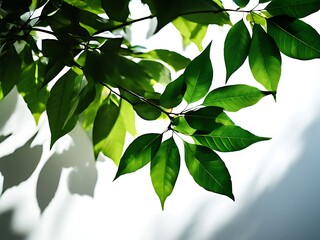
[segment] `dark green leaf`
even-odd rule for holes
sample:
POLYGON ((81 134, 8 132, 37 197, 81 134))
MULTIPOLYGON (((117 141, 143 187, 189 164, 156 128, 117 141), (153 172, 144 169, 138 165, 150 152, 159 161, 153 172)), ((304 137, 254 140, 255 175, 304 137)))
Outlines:
POLYGON ((116 20, 120 22, 125 22, 127 19, 129 14, 129 10, 128 5, 130 0, 101 0, 101 5, 102 7, 105 11, 110 19, 112 19, 116 20))
POLYGON ((173 138, 172 137, 161 143, 160 147, 158 151, 151 161, 151 170, 150 174, 151 176, 153 186, 160 200, 163 209, 166 198, 172 193, 173 189, 179 173, 180 165, 180 157, 178 148, 173 138))
POLYGON ((141 168, 151 161, 157 152, 161 144, 162 134, 157 134, 154 133, 142 135, 137 138, 130 144, 121 158, 118 170, 116 174, 115 179, 124 174, 133 172, 141 168))
POLYGON ((228 125, 226 126, 222 126, 216 129, 212 132, 208 134, 204 133, 193 133, 193 137, 196 141, 202 145, 218 151, 224 152, 228 152, 241 150, 255 143, 260 141, 269 140, 269 138, 262 137, 256 136, 248 131, 241 128, 237 126, 228 125))
POLYGON ((261 98, 272 93, 268 92, 261 91, 254 87, 242 84, 237 84, 239 85, 234 85, 226 86, 215 89, 208 94, 204 100, 203 105, 206 106, 214 106, 221 107, 227 111, 231 111, 234 112, 246 107, 256 104, 261 98))
POLYGON ((280 79, 281 71, 281 58, 279 50, 273 39, 264 31, 260 25, 254 25, 253 30, 253 35, 249 55, 249 62, 251 71, 256 81, 263 85, 267 90, 273 91, 277 90, 278 83, 280 79))
POLYGON ((178 78, 167 85, 164 92, 161 96, 160 98, 160 102, 161 106, 168 108, 172 108, 178 106, 181 102, 185 93, 186 89, 186 84, 184 80, 184 75, 180 75, 178 78))
POLYGON ((223 109, 218 107, 205 107, 194 111, 190 111, 186 112, 185 117, 186 120, 189 125, 194 129, 203 131, 210 132, 217 128, 218 127, 222 125, 216 122, 217 119, 223 111, 223 109))
POLYGON ((302 18, 307 16, 313 13, 318 11, 320 8, 320 1, 318 0, 273 0, 267 5, 266 9, 268 12, 274 16, 281 15, 288 15, 295 18, 302 18))
POLYGON ((298 59, 305 60, 317 58, 320 58, 320 36, 318 32, 313 28, 311 26, 300 20, 292 18, 285 16, 279 16, 277 17, 269 18, 267 21, 268 30, 268 34, 272 36, 281 52, 290 57, 298 59))
MULTIPOLYGON (((142 119, 147 120, 155 120, 159 118, 162 112, 158 109, 148 103, 143 102, 139 102, 139 103, 133 105, 133 107, 136 112, 142 119)), ((152 103, 152 100, 148 100, 151 101, 152 103)))
POLYGON ((101 1, 99 0, 63 0, 69 4, 83 10, 88 11, 93 13, 98 14, 104 13, 104 11, 101 6, 101 1))
POLYGON ((210 58, 210 52, 211 42, 205 50, 190 63, 187 67, 184 73, 184 80, 187 86, 186 92, 184 97, 187 102, 191 103, 199 100, 206 95, 211 85, 213 76, 213 71, 210 58))
POLYGON ((249 2, 249 0, 233 0, 233 2, 235 2, 238 6, 242 8, 246 6, 249 2))
POLYGON ((229 78, 240 66, 242 66, 249 52, 251 40, 249 32, 245 25, 243 20, 238 21, 229 31, 225 40, 224 47, 224 56, 226 68, 226 82, 229 78))
POLYGON ((190 144, 184 141, 185 151, 185 161, 188 169, 195 182, 205 189, 209 191, 227 196, 234 200, 234 197, 232 191, 232 186, 231 177, 224 163, 221 159, 215 152, 210 149, 206 147, 190 144))

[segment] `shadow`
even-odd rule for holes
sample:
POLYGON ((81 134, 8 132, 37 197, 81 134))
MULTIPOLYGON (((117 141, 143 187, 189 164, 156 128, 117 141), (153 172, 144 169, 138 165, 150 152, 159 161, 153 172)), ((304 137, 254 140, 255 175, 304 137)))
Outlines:
POLYGON ((3 240, 21 240, 25 239, 26 236, 14 232, 11 227, 12 223, 13 213, 14 213, 12 209, 5 212, 0 213, 0 239, 3 240))
POLYGON ((0 101, 0 130, 1 132, 2 128, 6 123, 12 114, 15 109, 16 104, 18 99, 17 91, 11 91, 5 98, 0 101))

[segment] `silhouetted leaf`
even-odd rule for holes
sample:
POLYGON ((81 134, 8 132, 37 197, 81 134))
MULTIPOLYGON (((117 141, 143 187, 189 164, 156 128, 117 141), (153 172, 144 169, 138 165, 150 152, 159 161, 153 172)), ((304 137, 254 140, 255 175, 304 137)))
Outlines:
POLYGON ((320 58, 320 36, 318 32, 313 28, 311 26, 300 20, 292 18, 285 16, 279 16, 267 19, 268 25, 268 33, 275 41, 277 45, 281 52, 290 57, 298 59, 305 60, 317 58, 320 58))
POLYGON ((188 169, 195 182, 205 189, 209 191, 224 195, 234 200, 232 189, 231 177, 224 163, 218 155, 213 151, 209 148, 188 143, 184 141, 185 151, 185 161, 188 169))
POLYGON ((233 2, 235 2, 238 6, 242 8, 246 6, 249 2, 249 0, 233 0, 233 2))
POLYGON ((128 5, 130 0, 101 0, 101 5, 102 7, 105 11, 110 19, 112 19, 116 20, 120 22, 125 22, 128 17, 129 13, 129 10, 128 5))
POLYGON ((133 141, 128 147, 121 158, 118 170, 116 174, 115 179, 124 174, 133 172, 141 168, 151 161, 157 152, 161 144, 162 134, 150 133, 152 134, 145 134, 140 136, 133 141))
POLYGON ((173 138, 172 137, 161 143, 161 144, 159 149, 155 156, 151 159, 151 173, 150 173, 152 181, 153 186, 160 200, 163 209, 166 198, 172 193, 175 183, 179 173, 180 165, 180 157, 178 148, 173 138))

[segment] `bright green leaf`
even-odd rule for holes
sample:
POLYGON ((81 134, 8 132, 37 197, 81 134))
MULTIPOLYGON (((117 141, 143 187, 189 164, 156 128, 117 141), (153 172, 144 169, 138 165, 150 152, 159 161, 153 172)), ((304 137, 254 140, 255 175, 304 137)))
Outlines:
POLYGON ((146 71, 152 78, 155 82, 165 85, 169 84, 171 81, 171 75, 170 71, 166 66, 159 62, 155 61, 145 60, 143 60, 139 62, 140 67, 141 66, 143 66, 146 71))
POLYGON ((168 108, 172 108, 178 106, 181 102, 185 93, 186 89, 186 84, 184 80, 184 75, 180 75, 178 78, 167 85, 164 92, 161 96, 160 98, 160 102, 161 106, 168 108))
POLYGON ((185 117, 181 116, 179 117, 177 117, 172 120, 172 129, 176 132, 188 135, 192 135, 195 131, 196 133, 196 129, 190 127, 190 126, 186 120, 185 117))
POLYGON ((255 143, 260 141, 269 140, 269 138, 262 137, 256 136, 248 131, 241 128, 237 126, 228 125, 226 126, 222 126, 216 129, 212 132, 208 134, 206 133, 193 133, 193 137, 196 141, 202 145, 218 151, 224 152, 228 152, 241 150, 255 143))
POLYGON ((226 68, 226 81, 228 81, 229 77, 243 64, 249 52, 251 40, 249 32, 245 25, 243 20, 238 21, 229 31, 225 40, 224 49, 224 56, 226 68))
POLYGON ((317 58, 320 58, 320 36, 318 32, 313 28, 311 26, 300 20, 292 18, 285 16, 279 16, 267 19, 268 25, 267 31, 269 35, 274 39, 277 45, 281 52, 290 57, 298 59, 305 60, 317 58))
POLYGON ((213 71, 210 58, 210 52, 211 42, 205 50, 190 63, 187 67, 184 73, 184 80, 187 86, 186 92, 184 97, 187 102, 191 103, 199 100, 206 95, 211 85, 213 76, 213 71))
POLYGON ((121 158, 117 173, 116 174, 115 179, 124 174, 130 173, 135 171, 141 168, 151 161, 157 152, 161 144, 162 134, 150 133, 152 134, 145 134, 140 136, 133 141, 128 147, 121 158))
POLYGON ((264 31, 260 25, 254 25, 253 30, 253 35, 249 53, 249 62, 251 71, 256 81, 263 85, 266 89, 272 91, 276 91, 280 79, 281 71, 281 56, 278 48, 273 39, 264 31))
POLYGON ((151 171, 150 173, 153 186, 160 200, 163 209, 166 198, 172 193, 173 189, 179 173, 180 165, 180 157, 178 148, 173 138, 172 137, 161 143, 160 147, 158 151, 151 161, 151 171))
POLYGON ((202 105, 207 106, 212 106, 221 107, 227 111, 231 111, 234 112, 246 107, 256 104, 261 98, 272 93, 268 92, 261 91, 254 87, 242 84, 237 84, 239 85, 234 85, 226 86, 215 89, 208 94, 204 100, 202 105))
POLYGON ((232 186, 231 177, 224 163, 218 155, 213 151, 209 148, 184 142, 185 150, 185 161, 188 169, 195 182, 205 189, 209 191, 227 196, 234 200, 234 197, 232 191, 232 186))

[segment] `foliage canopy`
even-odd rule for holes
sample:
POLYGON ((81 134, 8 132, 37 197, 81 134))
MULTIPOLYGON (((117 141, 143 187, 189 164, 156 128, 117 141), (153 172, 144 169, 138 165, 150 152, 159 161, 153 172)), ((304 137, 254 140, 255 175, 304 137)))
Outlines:
POLYGON ((180 160, 184 158, 187 167, 195 182, 205 189, 234 199, 230 174, 217 152, 237 151, 269 138, 257 136, 235 124, 226 113, 235 112, 255 104, 262 98, 270 95, 275 98, 281 74, 281 54, 300 60, 320 58, 320 36, 316 30, 301 19, 320 10, 320 0, 260 0, 258 5, 252 9, 246 9, 249 0, 233 1, 239 8, 225 9, 221 0, 141 0, 150 8, 150 15, 136 19, 130 19, 130 0, 1 0, 0 5, 0 100, 6 97, 15 86, 37 122, 42 114, 47 113, 51 134, 51 147, 63 136, 68 133, 79 123, 92 139, 94 156, 105 155, 114 161, 118 168, 115 178, 136 171, 149 163, 152 183, 163 207, 166 199, 172 192, 179 173, 180 160), (132 46, 126 33, 135 22, 157 19, 154 35, 171 22, 182 36, 184 46, 195 44, 202 52, 197 57, 191 60, 176 52, 163 49, 148 50, 138 46, 132 46), (211 43, 202 50, 202 41, 210 24, 231 26, 224 43, 224 55, 226 71, 226 83, 248 58, 251 71, 261 89, 243 84, 228 85, 215 89, 211 88, 214 72, 210 57, 211 43), (160 133, 150 133, 139 136, 124 150, 124 145, 127 133, 136 136, 135 121, 136 115, 148 121, 166 118, 169 126, 160 133), (243 19, 232 24, 229 17, 232 12, 243 14, 243 19), (177 147, 177 141, 183 141, 184 150, 177 147), (163 91, 156 90, 156 85, 163 85, 163 91), (177 75, 177 79, 171 79, 173 75, 177 75))

